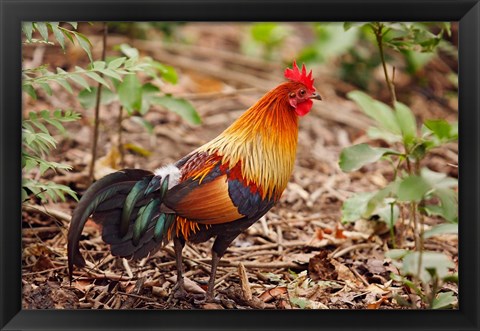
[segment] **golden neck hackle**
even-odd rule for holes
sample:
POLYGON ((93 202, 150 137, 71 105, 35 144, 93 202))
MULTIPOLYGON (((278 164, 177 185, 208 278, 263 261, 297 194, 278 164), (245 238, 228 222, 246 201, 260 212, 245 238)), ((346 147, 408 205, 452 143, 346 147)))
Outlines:
POLYGON ((249 109, 219 136, 197 150, 202 152, 215 153, 222 156, 222 163, 227 163, 232 167, 240 161, 242 166, 242 176, 247 180, 262 188, 263 197, 278 199, 285 188, 293 170, 295 160, 298 136, 298 118, 288 102, 288 85, 293 83, 284 83, 268 93, 249 109))

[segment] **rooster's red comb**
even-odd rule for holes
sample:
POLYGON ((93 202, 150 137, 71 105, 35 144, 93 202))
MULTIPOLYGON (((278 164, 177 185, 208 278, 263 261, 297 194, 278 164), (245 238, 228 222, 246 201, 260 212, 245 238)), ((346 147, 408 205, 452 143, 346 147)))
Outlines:
POLYGON ((302 69, 301 73, 295 61, 294 60, 293 64, 293 68, 291 69, 289 68, 285 69, 284 76, 288 79, 292 81, 301 83, 305 85, 309 90, 316 90, 313 86, 314 80, 312 77, 312 71, 311 69, 307 76, 305 64, 302 65, 302 69))

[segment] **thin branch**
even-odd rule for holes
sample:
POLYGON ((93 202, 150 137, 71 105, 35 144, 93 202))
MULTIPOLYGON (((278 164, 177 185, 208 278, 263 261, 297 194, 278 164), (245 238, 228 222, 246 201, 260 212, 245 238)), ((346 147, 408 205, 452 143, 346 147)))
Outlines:
MULTIPOLYGON (((384 28, 383 24, 379 23, 374 27, 373 28, 379 50, 383 69, 387 86, 390 92, 392 101, 392 104, 395 104, 396 100, 396 95, 393 80, 390 80, 387 69, 383 46, 383 39, 384 35, 383 28, 384 28)), ((395 74, 395 69, 393 72, 393 78, 395 74)))
MULTIPOLYGON (((92 145, 92 155, 89 172, 89 179, 92 183, 94 179, 94 172, 97 153, 98 134, 99 128, 99 111, 101 98, 102 84, 98 83, 96 98, 95 110, 94 125, 94 129, 92 145)), ((104 29, 103 30, 102 57, 102 61, 105 61, 106 53, 106 49, 108 30, 108 26, 106 21, 103 24, 104 29)), ((103 73, 98 74, 103 78, 103 73)))
POLYGON ((124 150, 122 132, 123 134, 123 129, 122 125, 123 119, 123 106, 119 104, 119 110, 117 126, 118 134, 118 148, 120 155, 120 166, 123 168, 125 164, 124 155, 125 154, 124 150))

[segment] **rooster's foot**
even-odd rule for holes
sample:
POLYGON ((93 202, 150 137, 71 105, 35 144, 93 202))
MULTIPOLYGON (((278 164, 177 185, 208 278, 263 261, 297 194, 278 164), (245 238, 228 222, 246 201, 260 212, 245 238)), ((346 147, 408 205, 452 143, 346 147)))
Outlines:
POLYGON ((204 294, 206 295, 198 295, 196 299, 195 297, 194 303, 197 304, 201 305, 207 303, 217 303, 218 305, 222 301, 214 297, 212 293, 208 293, 208 292, 204 294))
POLYGON ((168 302, 169 302, 173 299, 187 301, 191 298, 190 297, 189 293, 185 290, 183 282, 177 282, 171 292, 167 301, 168 302))

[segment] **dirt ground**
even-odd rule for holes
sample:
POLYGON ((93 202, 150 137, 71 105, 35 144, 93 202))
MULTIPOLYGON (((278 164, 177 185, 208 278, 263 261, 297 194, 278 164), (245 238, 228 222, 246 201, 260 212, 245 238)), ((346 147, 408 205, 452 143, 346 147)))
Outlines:
MULTIPOLYGON (((378 162, 351 173, 343 173, 337 164, 342 148, 369 140, 365 133, 372 122, 344 95, 355 87, 339 80, 329 65, 313 67, 316 86, 323 98, 300 123, 297 159, 291 180, 279 203, 264 217, 235 240, 220 263, 216 286, 218 303, 203 304, 195 299, 180 301, 170 297, 176 274, 173 247, 171 243, 154 255, 140 261, 128 261, 111 256, 107 245, 102 242, 98 226, 91 221, 86 224, 80 247, 89 267, 75 270, 73 283, 67 278, 66 235, 75 201, 42 204, 34 200, 23 208, 23 309, 67 308, 94 309, 282 309, 308 308, 329 309, 389 309, 426 308, 402 283, 390 280, 390 274, 399 272, 387 257, 389 233, 385 223, 373 220, 341 224, 341 203, 354 192, 372 191, 384 186, 392 176, 392 170, 386 163, 378 162), (399 305, 399 298, 415 301, 408 307, 399 305)), ((125 154, 125 167, 152 169, 177 160, 217 135, 267 91, 283 79, 283 64, 239 55, 237 36, 239 26, 232 24, 215 28, 204 24, 192 24, 182 27, 183 32, 198 42, 190 45, 133 40, 112 32, 107 39, 109 45, 126 42, 159 61, 174 66, 179 71, 179 84, 165 85, 163 90, 189 100, 201 115, 203 124, 191 126, 174 114, 154 106, 145 117, 154 125, 154 134, 150 135, 134 121, 124 121, 123 141, 127 143, 125 154)), ((93 111, 84 111, 74 96, 57 87, 50 98, 41 94, 38 100, 24 99, 24 111, 48 109, 73 109, 82 113, 82 120, 67 125, 68 136, 57 135, 58 147, 51 156, 51 160, 72 165, 73 171, 47 172, 44 179, 68 185, 81 195, 86 190, 92 131, 93 111)), ((419 119, 430 118, 458 119, 457 104, 444 102, 443 95, 452 87, 442 73, 443 62, 440 58, 426 66, 424 74, 433 83, 422 90, 413 88, 418 84, 409 76, 398 74, 396 80, 398 96, 408 96, 408 102, 419 119)), ((114 168, 119 169, 116 130, 118 104, 101 108, 100 136, 96 178, 114 168)), ((193 294, 203 294, 208 280, 211 242, 187 246, 184 251, 187 290, 193 294)), ((64 55, 57 46, 46 46, 40 51, 24 46, 24 61, 38 61, 67 69, 86 64, 86 54, 71 46, 64 55)), ((451 144, 431 154, 424 165, 457 178, 458 144, 451 144)), ((458 266, 457 235, 443 235, 426 239, 426 249, 447 253, 458 266)), ((91 28, 89 36, 95 46, 93 52, 95 59, 100 56, 100 34, 91 28)), ((402 248, 414 248, 412 233, 405 231, 401 234, 402 248)), ((425 222, 427 229, 441 221, 436 217, 426 217, 425 222)), ((456 284, 447 283, 444 288, 459 293, 456 284)), ((388 100, 386 89, 377 93, 378 98, 388 100)), ((383 77, 380 70, 377 76, 380 83, 383 77)), ((399 220, 397 229, 403 226, 399 220)))

